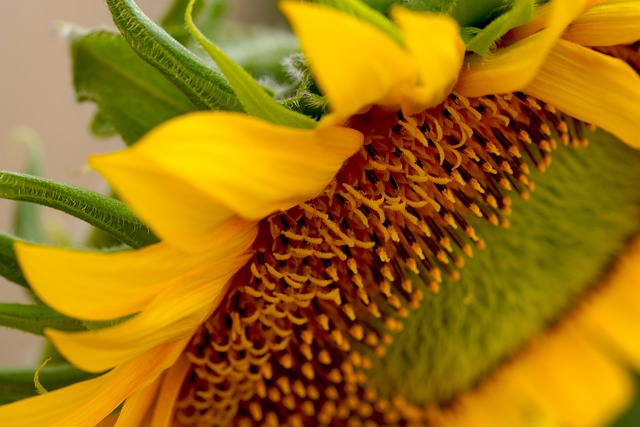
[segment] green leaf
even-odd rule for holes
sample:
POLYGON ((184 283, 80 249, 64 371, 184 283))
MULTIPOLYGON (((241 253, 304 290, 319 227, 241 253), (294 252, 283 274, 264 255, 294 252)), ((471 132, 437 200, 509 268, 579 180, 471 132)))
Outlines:
MULTIPOLYGON (((14 212, 13 231, 17 236, 27 240, 36 241, 43 241, 44 234, 42 228, 42 224, 39 212, 38 206, 33 204, 21 202, 16 204, 14 212)), ((40 175, 42 170, 43 158, 44 158, 42 145, 38 134, 31 129, 25 128, 19 128, 12 135, 12 139, 18 143, 23 144, 27 150, 27 161, 25 169, 25 173, 33 175, 40 175)))
POLYGON ((82 220, 113 235, 122 242, 134 248, 142 247, 157 242, 157 238, 148 229, 128 208, 125 204, 117 200, 103 196, 97 193, 77 187, 54 181, 28 175, 11 172, 0 171, 0 198, 29 202, 53 208, 64 212, 82 220))
POLYGON ((269 96, 265 91, 252 77, 249 73, 225 54, 221 49, 206 38, 194 24, 192 16, 192 10, 195 0, 190 0, 186 15, 187 26, 193 36, 201 45, 218 65, 231 84, 246 111, 251 115, 276 124, 285 125, 300 128, 313 128, 317 125, 315 121, 303 115, 288 109, 269 96))
POLYGON ((166 32, 147 17, 132 0, 106 0, 116 24, 129 44, 138 55, 161 72, 166 78, 172 82, 200 109, 242 111, 242 106, 231 88, 220 74, 208 67, 194 54, 188 50, 166 32))
POLYGON ((0 232, 0 275, 6 279, 23 287, 28 288, 28 284, 20 268, 12 245, 16 242, 16 238, 0 232))
POLYGON ((31 305, 4 303, 0 303, 0 326, 6 327, 37 335, 43 336, 45 328, 52 328, 63 331, 80 331, 87 330, 81 321, 63 315, 46 306, 38 305, 31 305))
POLYGON ((127 144, 132 144, 152 128, 173 117, 195 110, 195 106, 170 82, 163 77, 158 71, 141 59, 134 53, 121 36, 105 31, 93 32, 80 37, 77 30, 66 28, 71 35, 71 49, 73 61, 74 84, 77 96, 80 101, 90 100, 96 102, 100 108, 99 115, 93 119, 92 130, 109 134, 109 128, 105 126, 105 122, 118 132, 127 144))
POLYGON ((514 0, 511 9, 497 17, 483 29, 478 32, 470 41, 466 46, 467 50, 483 55, 487 55, 501 37, 513 28, 526 23, 532 19, 534 14, 535 0, 514 0))
MULTIPOLYGON (((0 370, 0 404, 5 404, 37 395, 34 380, 35 369, 24 369, 22 370, 0 370)), ((52 391, 81 381, 91 379, 97 375, 87 373, 76 368, 67 363, 53 366, 47 366, 42 369, 39 374, 39 380, 47 390, 52 391)))

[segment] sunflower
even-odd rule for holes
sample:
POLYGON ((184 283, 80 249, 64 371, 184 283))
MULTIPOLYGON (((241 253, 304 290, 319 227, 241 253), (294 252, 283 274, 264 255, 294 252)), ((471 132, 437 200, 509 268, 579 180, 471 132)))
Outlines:
MULTIPOLYGON (((114 321, 110 327, 75 333, 48 330, 46 334, 63 356, 80 369, 102 375, 45 394, 0 407, 0 425, 168 425, 418 425, 593 426, 606 423, 627 404, 633 387, 624 366, 640 362, 640 349, 634 341, 639 301, 636 290, 640 196, 637 186, 640 138, 639 5, 633 1, 553 1, 537 9, 534 19, 507 32, 490 55, 466 54, 458 25, 451 17, 392 7, 392 22, 381 16, 367 20, 361 3, 346 0, 356 15, 325 5, 284 1, 279 4, 297 35, 317 85, 330 104, 330 112, 316 123, 258 108, 244 97, 249 113, 201 112, 184 115, 160 125, 127 150, 90 158, 90 163, 160 238, 160 242, 134 251, 102 253, 19 244, 15 249, 28 282, 41 301, 67 315, 90 321, 114 321)), ((235 68, 218 63, 233 85, 235 68)), ((217 61, 221 53, 204 43, 217 61)), ((236 84, 235 93, 252 92, 236 84)))

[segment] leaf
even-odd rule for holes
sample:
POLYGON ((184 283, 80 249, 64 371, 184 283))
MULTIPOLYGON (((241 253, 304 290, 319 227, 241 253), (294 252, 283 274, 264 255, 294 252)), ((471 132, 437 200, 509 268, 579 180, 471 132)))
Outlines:
MULTIPOLYGON (((20 370, 0 370, 0 404, 5 404, 37 395, 36 389, 34 383, 34 374, 35 369, 22 369, 20 370)), ((47 390, 52 391, 77 382, 93 378, 96 375, 87 373, 76 368, 67 363, 57 365, 44 367, 39 374, 39 380, 47 390)))
POLYGON ((125 204, 115 199, 109 198, 88 190, 47 179, 12 172, 0 171, 0 198, 29 202, 53 208, 64 212, 84 221, 113 235, 122 242, 134 248, 142 247, 157 242, 157 238, 148 229, 129 209, 125 204))
POLYGON ((99 114, 94 119, 92 130, 109 134, 109 128, 104 126, 105 121, 118 132, 127 144, 132 144, 152 128, 173 117, 195 110, 195 106, 170 82, 151 66, 142 60, 134 53, 121 36, 105 31, 98 31, 80 37, 72 36, 71 50, 73 62, 74 84, 77 96, 80 101, 90 100, 96 102, 100 108, 99 114))
POLYGON ((147 17, 132 0, 107 0, 107 4, 115 22, 125 39, 136 53, 143 59, 160 71, 165 77, 176 85, 193 103, 199 109, 242 111, 242 106, 230 86, 219 73, 206 66, 201 59, 188 50, 166 32, 147 17))
POLYGON ((38 305, 31 305, 4 303, 0 303, 0 326, 6 327, 37 335, 44 336, 44 328, 52 328, 63 331, 80 331, 87 330, 81 321, 63 315, 46 306, 38 305))
POLYGON ((6 234, 0 232, 0 275, 6 279, 23 287, 28 288, 28 285, 26 280, 22 273, 17 261, 13 246, 16 240, 15 238, 6 234))

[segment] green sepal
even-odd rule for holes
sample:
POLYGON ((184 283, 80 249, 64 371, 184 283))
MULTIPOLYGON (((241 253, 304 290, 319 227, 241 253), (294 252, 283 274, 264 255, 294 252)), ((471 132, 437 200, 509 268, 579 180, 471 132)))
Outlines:
MULTIPOLYGON (((42 229, 42 223, 38 206, 33 204, 20 202, 16 203, 13 215, 13 233, 17 236, 24 239, 32 241, 43 241, 44 233, 42 229)), ((12 135, 12 139, 25 146, 27 154, 26 155, 27 160, 24 170, 25 173, 33 175, 41 175, 44 156, 41 142, 39 136, 35 131, 27 128, 22 128, 16 130, 12 135)))
POLYGON ((40 305, 31 305, 7 303, 0 303, 0 326, 6 327, 37 335, 44 336, 44 328, 53 328, 57 330, 72 332, 88 330, 81 321, 63 315, 48 307, 40 305))
POLYGON ((511 9, 498 16, 494 19, 484 28, 478 31, 466 44, 466 50, 477 53, 481 55, 488 55, 498 40, 511 29, 529 22, 533 18, 535 5, 535 0, 514 0, 511 9))
MULTIPOLYGON (((0 404, 5 404, 37 395, 34 379, 35 369, 8 370, 4 369, 0 371, 0 404)), ((39 372, 39 380, 46 389, 51 391, 82 381, 96 377, 96 375, 84 372, 74 367, 67 363, 54 365, 49 364, 39 372)))
POLYGON ((397 0, 362 0, 363 3, 372 8, 382 13, 387 13, 387 12, 393 4, 397 3, 397 0))
POLYGON ((216 63, 230 83, 247 113, 275 124, 308 129, 316 127, 316 121, 294 111, 289 110, 271 97, 253 78, 248 72, 230 58, 217 46, 205 37, 203 33, 196 27, 193 21, 192 12, 195 0, 190 0, 185 17, 188 28, 192 35, 216 63))
POLYGON ((86 33, 68 26, 64 31, 70 37, 73 65, 74 85, 78 101, 94 101, 100 109, 92 124, 93 133, 109 134, 110 130, 105 124, 116 130, 128 145, 135 142, 152 128, 173 117, 196 110, 194 104, 159 72, 136 55, 121 36, 105 31, 86 33))
POLYGON ((122 242, 134 248, 139 248, 157 242, 157 238, 149 230, 129 209, 124 203, 88 190, 51 180, 13 172, 0 171, 0 198, 34 203, 62 211, 84 221, 113 235, 122 242))
POLYGON ((14 283, 27 288, 29 287, 25 277, 23 275, 18 263, 13 246, 17 239, 4 233, 0 232, 0 276, 14 283))
POLYGON ((242 105, 227 82, 217 72, 206 65, 203 61, 173 38, 163 29, 148 18, 132 0, 107 0, 107 4, 115 22, 126 40, 135 52, 143 59, 153 66, 178 87, 191 101, 198 109, 237 111, 242 111, 242 105))
MULTIPOLYGON (((170 7, 168 8, 159 21, 161 26, 175 39, 182 44, 186 46, 192 39, 191 35, 185 26, 184 19, 185 13, 189 0, 174 0, 170 7)), ((225 0, 205 0, 198 3, 194 8, 194 16, 197 18, 201 13, 206 19, 206 25, 213 27, 217 27, 220 23, 220 19, 227 8, 225 0)))
MULTIPOLYGON (((377 10, 365 4, 358 0, 315 0, 316 3, 324 4, 335 8, 345 13, 356 17, 369 23, 383 31, 397 41, 400 45, 405 46, 400 32, 396 26, 384 15, 377 10)), ((331 25, 329 22, 327 25, 331 25)))
POLYGON ((290 56, 283 61, 284 68, 289 78, 293 83, 294 90, 291 96, 281 101, 288 109, 298 111, 310 117, 320 117, 329 111, 329 107, 328 102, 325 97, 320 94, 317 88, 309 70, 304 55, 297 53, 290 56))

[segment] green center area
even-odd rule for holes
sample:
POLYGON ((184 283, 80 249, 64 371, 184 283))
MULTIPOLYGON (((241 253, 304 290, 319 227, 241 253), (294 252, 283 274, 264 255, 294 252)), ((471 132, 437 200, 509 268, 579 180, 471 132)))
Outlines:
POLYGON ((399 394, 414 404, 450 401, 456 394, 469 388, 486 376, 506 358, 516 353, 533 337, 543 332, 566 313, 604 274, 640 227, 640 153, 629 148, 603 132, 590 133, 590 147, 574 149, 562 146, 553 155, 553 162, 546 173, 531 172, 537 187, 527 202, 514 195, 510 229, 502 229, 479 221, 473 225, 486 243, 486 249, 477 251, 461 270, 462 278, 456 282, 445 279, 439 294, 428 293, 420 309, 411 313, 402 332, 396 335, 385 357, 377 361, 369 376, 381 395, 391 396, 399 394))

